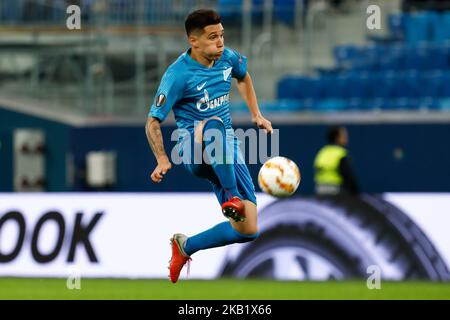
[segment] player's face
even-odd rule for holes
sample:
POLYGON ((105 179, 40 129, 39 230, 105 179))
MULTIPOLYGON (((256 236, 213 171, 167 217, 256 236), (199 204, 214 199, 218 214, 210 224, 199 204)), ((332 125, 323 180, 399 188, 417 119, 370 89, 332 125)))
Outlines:
POLYGON ((209 60, 219 60, 224 50, 224 29, 221 23, 216 25, 210 25, 205 27, 201 35, 196 37, 196 41, 193 44, 196 48, 203 56, 209 60))

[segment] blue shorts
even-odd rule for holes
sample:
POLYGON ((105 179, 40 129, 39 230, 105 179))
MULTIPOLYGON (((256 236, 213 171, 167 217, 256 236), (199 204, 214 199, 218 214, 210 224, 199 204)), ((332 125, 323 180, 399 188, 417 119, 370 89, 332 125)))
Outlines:
MULTIPOLYGON (((198 143, 194 142, 193 132, 190 136, 190 143, 185 143, 181 146, 180 155, 182 157, 184 166, 189 172, 195 176, 206 179, 212 184, 212 187, 220 204, 222 204, 230 199, 229 193, 222 187, 217 176, 213 170, 212 166, 203 161, 199 164, 194 163, 194 144, 197 144, 197 148, 201 148, 198 143), (190 152, 183 152, 186 148, 191 148, 190 152)), ((238 190, 244 200, 248 200, 252 202, 256 205, 255 187, 248 169, 240 147, 239 146, 241 143, 234 133, 227 133, 227 146, 234 146, 234 162, 233 162, 238 190)))

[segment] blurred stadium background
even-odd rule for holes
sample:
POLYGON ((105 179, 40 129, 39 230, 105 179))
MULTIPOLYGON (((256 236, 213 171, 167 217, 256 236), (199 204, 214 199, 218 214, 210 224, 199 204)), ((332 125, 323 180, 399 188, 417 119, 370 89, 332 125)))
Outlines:
MULTIPOLYGON (((246 298, 450 298, 450 234, 450 1, 282 0, 77 0, 0 0, 0 289, 0 298, 246 298), (196 253, 190 277, 204 281, 183 280, 175 290, 165 278, 170 255, 168 239, 175 232, 196 233, 221 220, 219 208, 207 182, 192 177, 177 165, 161 184, 152 184, 149 175, 155 164, 144 133, 145 121, 160 79, 168 65, 187 48, 183 20, 192 9, 214 8, 221 14, 226 33, 225 44, 249 57, 249 68, 263 113, 280 129, 280 154, 298 163, 303 179, 295 197, 280 201, 258 193, 262 235, 256 242, 196 253), (327 127, 334 124, 346 125, 350 138, 349 148, 362 193, 359 197, 321 197, 314 195, 313 162, 317 152, 324 144, 327 127), (81 30, 66 29, 67 9, 72 3, 81 7, 81 30), (375 4, 381 8, 381 30, 367 29, 368 6, 375 4), (381 290, 369 290, 365 283, 372 265, 378 266, 383 280, 381 290), (80 278, 81 290, 72 288, 80 278)), ((230 98, 234 127, 252 128, 245 106, 234 89, 230 98)), ((170 139, 176 124, 172 117, 162 126, 167 152, 176 143, 170 139)), ((249 165, 255 184, 259 165, 249 165)))

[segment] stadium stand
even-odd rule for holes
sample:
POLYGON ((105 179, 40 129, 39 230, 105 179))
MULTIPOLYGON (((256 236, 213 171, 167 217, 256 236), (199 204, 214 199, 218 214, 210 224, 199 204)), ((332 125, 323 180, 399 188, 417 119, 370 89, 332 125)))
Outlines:
POLYGON ((299 106, 307 106, 313 110, 335 110, 350 109, 363 110, 378 109, 411 110, 419 109, 448 110, 450 95, 450 12, 439 13, 431 11, 424 12, 395 14, 388 16, 389 34, 386 41, 376 41, 367 46, 360 46, 349 44, 336 46, 333 51, 336 67, 330 70, 321 70, 317 76, 285 76, 277 83, 277 95, 278 99, 300 100, 299 106))

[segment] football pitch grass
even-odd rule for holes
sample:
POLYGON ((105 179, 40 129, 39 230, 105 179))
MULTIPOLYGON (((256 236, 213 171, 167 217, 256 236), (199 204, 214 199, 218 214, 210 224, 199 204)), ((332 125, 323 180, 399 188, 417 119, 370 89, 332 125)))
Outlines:
POLYGON ((308 282, 224 279, 207 281, 181 279, 176 285, 167 280, 81 279, 81 289, 67 290, 66 279, 50 279, 0 278, 0 299, 132 299, 185 300, 205 300, 218 299, 231 300, 302 299, 440 299, 450 299, 450 283, 414 282, 381 282, 381 289, 368 289, 365 280, 340 282, 336 281, 320 282, 308 282))

